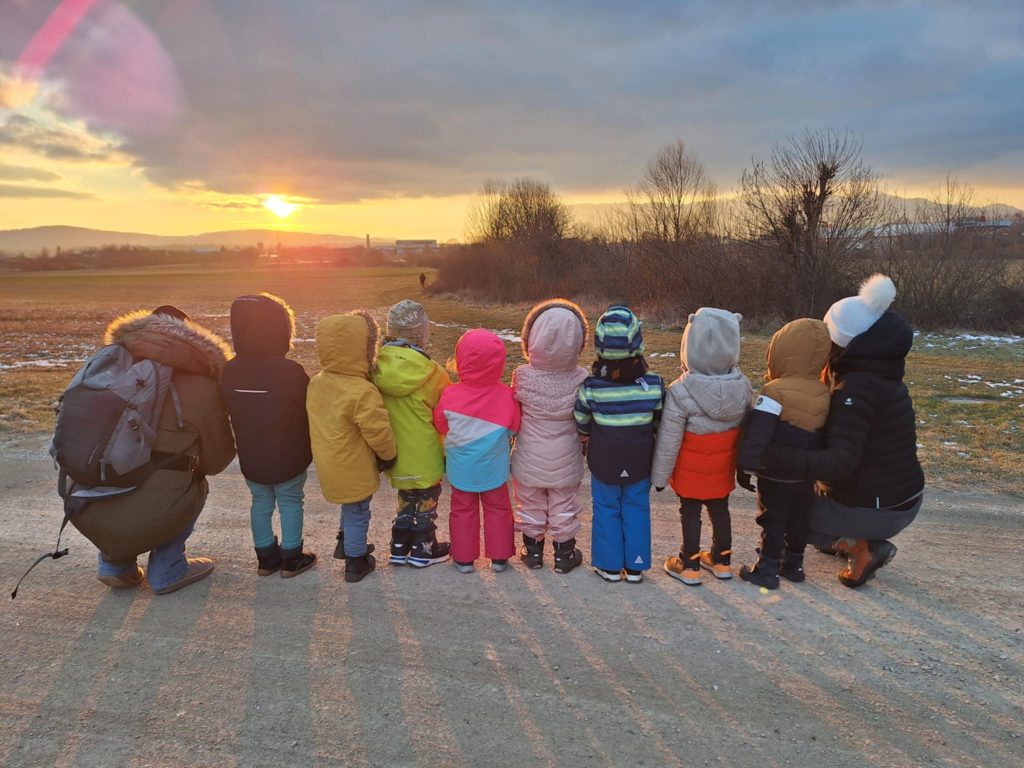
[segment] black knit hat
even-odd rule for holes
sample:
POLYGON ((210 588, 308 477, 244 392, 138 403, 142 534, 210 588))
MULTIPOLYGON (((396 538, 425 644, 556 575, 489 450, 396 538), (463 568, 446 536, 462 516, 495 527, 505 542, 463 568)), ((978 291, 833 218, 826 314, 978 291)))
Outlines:
POLYGON ((187 313, 180 309, 172 305, 161 305, 152 311, 152 315, 157 315, 174 318, 183 321, 190 321, 191 319, 187 313))

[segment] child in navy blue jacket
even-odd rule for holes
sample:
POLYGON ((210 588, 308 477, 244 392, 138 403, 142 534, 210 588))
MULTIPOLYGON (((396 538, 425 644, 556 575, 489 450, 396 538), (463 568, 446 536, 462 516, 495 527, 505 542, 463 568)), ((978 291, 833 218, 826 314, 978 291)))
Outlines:
POLYGON ((639 583, 651 565, 650 480, 656 431, 663 406, 664 386, 660 376, 648 371, 643 355, 644 349, 641 324, 633 312, 623 306, 612 306, 602 315, 595 328, 595 347, 598 354, 591 373, 580 388, 574 412, 578 432, 587 449, 593 505, 592 564, 596 573, 608 582, 620 582, 624 570, 626 582, 639 583))
POLYGON ((267 293, 239 297, 232 303, 230 316, 232 339, 236 355, 225 367, 221 385, 235 437, 241 470, 252 493, 251 526, 260 577, 279 571, 284 578, 295 576, 313 566, 317 556, 303 550, 303 500, 307 469, 312 460, 306 404, 306 394, 309 378, 300 364, 287 358, 294 334, 294 313, 284 300, 267 293), (275 505, 280 511, 282 539, 279 547, 271 521, 275 505))

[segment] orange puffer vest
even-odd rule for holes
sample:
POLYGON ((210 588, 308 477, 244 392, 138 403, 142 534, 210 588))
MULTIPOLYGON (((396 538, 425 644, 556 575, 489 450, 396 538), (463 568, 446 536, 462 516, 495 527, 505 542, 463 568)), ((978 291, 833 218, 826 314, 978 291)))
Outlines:
POLYGON ((680 497, 705 500, 727 497, 735 487, 735 476, 740 429, 734 428, 721 432, 706 434, 697 434, 686 431, 670 481, 672 488, 680 497))

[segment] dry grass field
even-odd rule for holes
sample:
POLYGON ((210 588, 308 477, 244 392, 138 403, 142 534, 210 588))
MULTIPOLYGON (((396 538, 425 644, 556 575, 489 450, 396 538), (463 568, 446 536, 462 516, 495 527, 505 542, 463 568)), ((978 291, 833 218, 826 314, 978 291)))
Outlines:
MULTIPOLYGON (((231 300, 240 294, 265 290, 284 296, 296 310, 298 326, 294 356, 312 373, 318 369, 313 338, 317 321, 328 314, 366 307, 383 323, 388 305, 409 296, 425 303, 433 323, 431 350, 436 359, 448 359, 462 330, 479 326, 498 331, 508 340, 509 370, 522 361, 517 337, 527 305, 485 306, 456 298, 423 295, 418 283, 419 268, 336 269, 298 268, 231 271, 162 268, 150 270, 77 272, 42 274, 2 274, 0 287, 0 438, 48 431, 52 426, 52 403, 79 364, 99 344, 105 324, 119 313, 169 302, 182 307, 199 322, 229 338, 228 311, 231 300)), ((1017 337, 975 337, 969 334, 919 335, 909 362, 908 379, 918 412, 920 453, 931 485, 950 487, 974 486, 1001 492, 1024 493, 1020 469, 1021 431, 1024 420, 1024 339, 1017 337)), ((647 348, 651 365, 668 379, 675 377, 680 327, 646 327, 647 348)), ((748 334, 744 341, 742 367, 756 385, 763 373, 767 334, 748 334)), ((604 307, 584 305, 593 321, 604 307)), ((681 324, 695 307, 679 307, 681 324)))

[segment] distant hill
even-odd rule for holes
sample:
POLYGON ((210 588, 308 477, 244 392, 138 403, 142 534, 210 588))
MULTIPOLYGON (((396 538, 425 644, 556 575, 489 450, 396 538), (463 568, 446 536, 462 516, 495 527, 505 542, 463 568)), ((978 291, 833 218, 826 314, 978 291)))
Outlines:
MULTIPOLYGON (((253 246, 262 241, 269 248, 279 242, 283 245, 292 247, 320 245, 337 246, 351 246, 365 244, 365 238, 353 236, 261 229, 212 232, 183 236, 168 236, 139 233, 110 231, 68 226, 44 226, 25 229, 0 230, 0 251, 9 254, 24 253, 37 253, 46 247, 52 253, 59 247, 66 250, 113 245, 127 245, 158 248, 219 247, 253 246)), ((372 238, 372 245, 391 245, 395 240, 372 238)))

